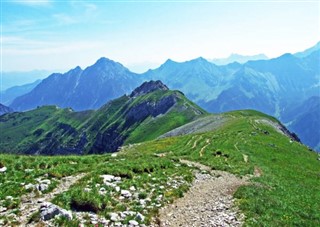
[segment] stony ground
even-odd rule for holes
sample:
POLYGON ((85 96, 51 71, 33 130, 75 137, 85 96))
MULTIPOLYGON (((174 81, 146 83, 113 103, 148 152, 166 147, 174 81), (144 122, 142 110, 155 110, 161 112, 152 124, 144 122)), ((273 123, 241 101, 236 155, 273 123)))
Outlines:
POLYGON ((172 204, 160 209, 159 216, 152 226, 223 226, 241 226, 244 216, 239 211, 234 204, 234 201, 232 195, 238 187, 247 183, 246 179, 241 179, 229 173, 221 171, 211 171, 209 167, 202 165, 198 163, 194 163, 189 161, 180 160, 186 164, 193 165, 201 170, 196 173, 196 178, 188 192, 184 196, 184 197, 177 200, 172 204))
MULTIPOLYGON (((25 195, 21 197, 21 203, 19 208, 20 212, 21 212, 19 216, 17 216, 13 217, 15 221, 20 223, 21 226, 28 226, 28 222, 32 214, 40 210, 40 207, 45 203, 50 201, 53 197, 66 191, 70 188, 71 184, 72 185, 84 176, 86 174, 78 174, 80 175, 70 176, 62 178, 58 186, 51 192, 47 194, 44 194, 40 195, 36 193, 33 192, 25 195)), ((29 225, 33 227, 34 224, 29 225)), ((3 216, 6 213, 2 213, 3 216)), ((13 215, 11 214, 7 213, 9 214, 7 215, 13 215)))

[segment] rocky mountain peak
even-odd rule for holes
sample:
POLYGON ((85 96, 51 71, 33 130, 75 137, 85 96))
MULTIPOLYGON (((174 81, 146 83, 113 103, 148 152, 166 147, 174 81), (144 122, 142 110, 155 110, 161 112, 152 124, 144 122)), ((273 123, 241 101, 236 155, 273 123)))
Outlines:
POLYGON ((92 66, 99 67, 124 67, 123 65, 110 59, 105 57, 101 57, 101 58, 97 60, 95 64, 92 66))
POLYGON ((133 91, 130 95, 130 97, 135 97, 152 92, 156 90, 161 90, 165 91, 170 89, 169 88, 159 80, 155 81, 152 80, 148 82, 145 82, 140 86, 133 91))

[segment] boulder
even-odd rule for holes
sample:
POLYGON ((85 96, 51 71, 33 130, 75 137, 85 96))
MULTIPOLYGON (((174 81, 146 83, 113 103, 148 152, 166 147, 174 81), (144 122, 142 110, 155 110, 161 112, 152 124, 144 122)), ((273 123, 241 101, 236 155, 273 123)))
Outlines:
POLYGON ((44 191, 48 189, 49 188, 48 184, 45 184, 41 183, 37 185, 37 189, 40 191, 44 191))
POLYGON ((51 219, 55 217, 56 216, 62 216, 70 220, 72 220, 72 215, 71 211, 68 211, 56 205, 49 202, 46 202, 42 204, 40 208, 40 216, 41 220, 46 221, 51 219))
POLYGON ((144 215, 143 215, 140 213, 139 212, 136 216, 136 219, 142 222, 144 222, 145 218, 144 215))
POLYGON ((128 198, 132 197, 132 195, 130 191, 126 190, 121 190, 121 195, 126 198, 128 198))
POLYGON ((5 167, 0 168, 0 173, 3 173, 7 171, 7 167, 3 166, 5 167))
POLYGON ((134 220, 130 220, 129 223, 129 224, 133 226, 137 226, 140 224, 138 222, 134 220))
POLYGON ((33 189, 36 187, 36 186, 30 183, 24 186, 26 190, 33 189))
POLYGON ((119 220, 119 215, 116 213, 110 213, 110 220, 114 222, 115 222, 119 220))
POLYGON ((114 180, 115 176, 111 175, 101 175, 101 176, 103 179, 104 183, 109 182, 115 181, 114 180))

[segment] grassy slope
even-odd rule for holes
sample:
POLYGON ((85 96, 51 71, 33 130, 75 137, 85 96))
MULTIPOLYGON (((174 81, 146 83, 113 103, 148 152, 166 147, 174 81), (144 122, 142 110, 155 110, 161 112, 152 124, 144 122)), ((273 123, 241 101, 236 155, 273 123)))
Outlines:
MULTIPOLYGON (((96 111, 73 112, 68 109, 60 109, 53 106, 40 107, 34 110, 22 113, 16 113, 1 117, 3 122, 0 125, 0 131, 2 132, 0 136, 1 141, 0 145, 2 152, 18 153, 33 146, 36 148, 50 144, 54 141, 52 146, 61 145, 65 147, 72 147, 76 145, 83 133, 86 133, 88 142, 84 150, 84 153, 88 152, 94 143, 98 133, 103 133, 111 128, 119 132, 123 138, 127 139, 126 143, 134 143, 154 139, 166 132, 191 121, 198 117, 194 110, 202 113, 206 112, 188 100, 179 91, 165 91, 160 90, 131 99, 127 96, 123 96, 110 102, 96 111), (134 124, 128 124, 126 115, 129 110, 142 103, 156 103, 165 97, 173 94, 177 99, 177 103, 165 114, 154 117, 150 117, 134 124)), ((100 152, 108 152, 108 150, 104 150, 100 152)))
MULTIPOLYGON (((270 126, 255 122, 256 119, 263 118, 266 116, 253 111, 228 112, 228 122, 214 131, 206 133, 161 139, 126 147, 120 152, 117 158, 112 158, 108 155, 79 157, 72 156, 64 157, 34 157, 1 155, 1 163, 9 168, 4 178, 0 178, 0 196, 1 200, 7 195, 17 196, 26 192, 17 189, 20 181, 33 182, 35 177, 48 172, 50 177, 57 178, 79 172, 88 172, 89 175, 63 195, 58 196, 54 201, 61 206, 70 208, 72 203, 87 203, 100 214, 106 216, 113 210, 122 210, 126 206, 134 210, 140 211, 142 209, 135 203, 119 202, 114 195, 109 200, 97 195, 97 189, 93 189, 89 194, 82 191, 88 185, 93 188, 96 183, 101 183, 100 174, 114 174, 123 177, 122 189, 134 185, 138 188, 143 188, 145 194, 151 193, 150 179, 154 177, 158 180, 157 185, 163 185, 169 177, 183 176, 187 183, 191 180, 191 173, 189 167, 176 165, 178 159, 183 158, 203 163, 217 169, 229 171, 238 175, 252 174, 255 169, 259 169, 262 174, 261 176, 252 178, 252 184, 239 188, 235 195, 240 207, 247 216, 246 224, 250 226, 320 226, 320 220, 320 188, 319 161, 317 161, 317 154, 310 151, 304 146, 296 142, 292 142, 285 136, 278 133, 270 126), (34 168, 36 172, 28 173, 24 172, 24 168, 34 168), (166 156, 161 158, 154 156, 154 153, 166 153, 166 156), (244 162, 243 154, 248 156, 248 163, 244 162), (201 156, 199 151, 207 144, 201 156), (17 183, 8 183, 9 179, 17 183), (71 161, 78 164, 70 165, 71 161), (151 173, 151 178, 147 175, 151 173)), ((181 195, 189 184, 185 183, 177 189, 158 189, 149 196, 154 200, 160 193, 164 195, 164 202, 181 195)), ((148 211, 148 215, 153 215, 157 208, 148 211)))

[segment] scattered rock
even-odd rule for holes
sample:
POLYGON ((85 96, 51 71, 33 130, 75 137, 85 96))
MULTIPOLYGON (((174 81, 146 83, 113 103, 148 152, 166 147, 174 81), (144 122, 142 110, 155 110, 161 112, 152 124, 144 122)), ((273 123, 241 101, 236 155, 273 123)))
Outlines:
POLYGON ((6 196, 5 199, 8 200, 13 200, 13 197, 11 196, 6 196))
POLYGON ((132 191, 136 191, 136 188, 133 186, 132 185, 129 189, 132 191))
POLYGON ((109 187, 115 188, 116 186, 116 184, 115 183, 105 182, 105 185, 109 187))
POLYGON ((50 187, 48 186, 50 185, 46 184, 40 183, 42 184, 37 185, 37 189, 40 191, 44 191, 48 189, 50 187))
POLYGON ((43 203, 40 208, 40 216, 41 220, 46 221, 51 219, 58 215, 62 216, 68 219, 68 220, 72 220, 72 215, 71 211, 66 211, 68 210, 63 209, 56 205, 49 202, 45 202, 47 203, 43 203))
POLYGON ((7 167, 3 166, 5 167, 0 168, 0 173, 5 173, 7 171, 7 167))
POLYGON ((1 213, 7 210, 7 208, 5 207, 0 206, 0 213, 1 213))
POLYGON ((106 193, 106 189, 102 187, 102 188, 99 189, 99 194, 101 195, 105 195, 106 193))
POLYGON ((142 213, 137 213, 136 218, 138 220, 142 222, 144 222, 145 218, 144 215, 140 214, 142 213))
POLYGON ((121 190, 121 195, 126 198, 128 198, 132 197, 132 195, 130 191, 126 190, 121 190))
POLYGON ((27 173, 29 173, 35 170, 33 169, 25 169, 24 171, 27 173))
POLYGON ((121 177, 117 176, 119 177, 114 177, 114 181, 120 182, 121 181, 121 177))
POLYGON ((45 180, 40 180, 40 183, 49 185, 50 183, 51 185, 51 181, 48 179, 43 179, 45 180))
POLYGON ((133 226, 137 226, 140 224, 138 222, 134 220, 130 220, 129 223, 129 224, 133 226))
POLYGON ((27 190, 32 189, 34 189, 36 186, 30 183, 26 185, 23 187, 27 190))
POLYGON ((117 153, 113 153, 112 155, 111 153, 111 157, 117 157, 117 153))
POLYGON ((110 220, 114 222, 115 222, 119 220, 119 215, 116 213, 110 213, 110 220))
POLYGON ((115 176, 111 175, 101 175, 101 176, 103 179, 104 183, 109 182, 115 181, 114 180, 115 176))

